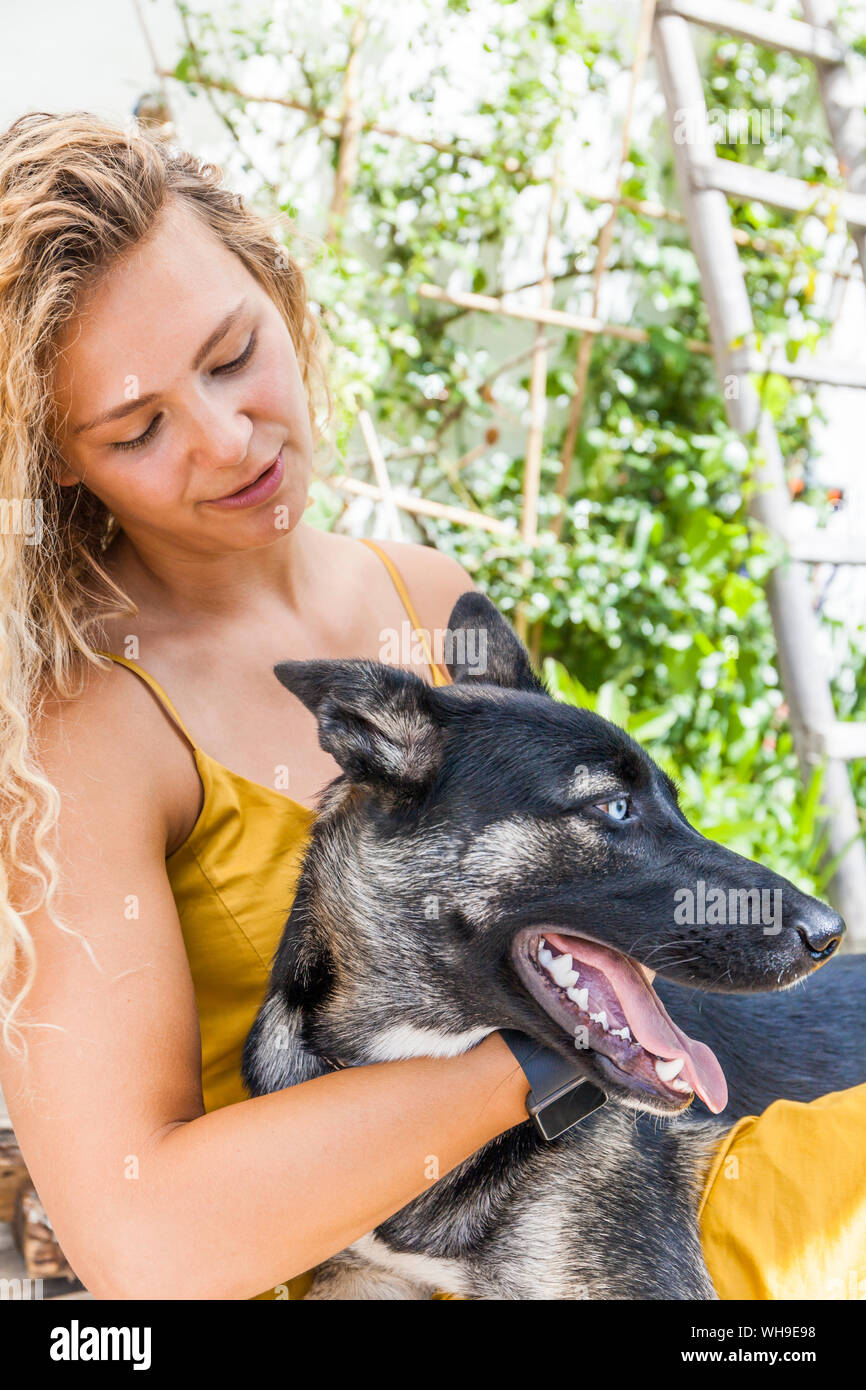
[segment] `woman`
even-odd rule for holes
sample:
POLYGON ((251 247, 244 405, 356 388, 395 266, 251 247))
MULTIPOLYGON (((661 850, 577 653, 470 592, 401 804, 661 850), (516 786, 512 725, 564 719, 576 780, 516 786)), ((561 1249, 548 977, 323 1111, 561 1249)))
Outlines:
MULTIPOLYGON (((219 171, 85 114, 31 114, 16 121, 0 140, 0 346, 3 382, 0 493, 40 523, 4 536, 0 578, 0 704, 5 798, 0 971, 4 1009, 3 1089, 29 1169, 72 1267, 97 1298, 287 1297, 304 1293, 304 1273, 427 1189, 433 1154, 441 1176, 493 1137, 524 1119, 528 1082, 498 1033, 464 1056, 396 1062, 336 1073, 279 1094, 247 1099, 239 1078, 240 1051, 262 995, 320 790, 340 769, 319 747, 315 720, 271 675, 285 657, 380 657, 381 637, 409 620, 431 631, 444 628, 456 597, 473 584, 459 564, 422 545, 369 545, 304 523, 316 433, 311 380, 320 367, 302 275, 262 221, 219 185, 219 171)), ((416 672, 437 684, 448 680, 430 657, 416 672)))

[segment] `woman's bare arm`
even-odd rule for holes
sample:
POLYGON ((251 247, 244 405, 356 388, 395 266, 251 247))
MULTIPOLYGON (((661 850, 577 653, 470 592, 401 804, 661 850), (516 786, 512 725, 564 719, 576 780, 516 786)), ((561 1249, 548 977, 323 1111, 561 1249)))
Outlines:
POLYGON ((133 695, 126 680, 121 701, 109 673, 79 701, 58 707, 41 731, 42 762, 63 797, 59 838, 66 881, 58 909, 85 937, 100 964, 97 971, 80 941, 59 932, 41 912, 27 918, 37 950, 37 978, 28 1002, 28 1018, 56 1027, 28 1029, 28 1065, 1 1051, 3 1088, 25 1159, 69 1261, 86 1286, 99 1298, 248 1298, 323 1261, 399 1209, 491 1138, 523 1120, 527 1082, 503 1040, 494 1034, 469 1054, 453 1059, 418 1059, 353 1069, 205 1114, 202 1103, 200 1042, 192 981, 165 866, 166 847, 173 842, 172 806, 177 800, 177 738, 144 687, 133 695), (119 737, 118 720, 136 720, 137 738, 119 737))

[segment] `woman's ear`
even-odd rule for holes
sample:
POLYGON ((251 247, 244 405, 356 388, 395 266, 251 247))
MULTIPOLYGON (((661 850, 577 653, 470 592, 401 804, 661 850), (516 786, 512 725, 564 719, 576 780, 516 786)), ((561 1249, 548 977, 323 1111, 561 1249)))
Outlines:
POLYGON ((47 470, 49 479, 59 486, 66 487, 75 486, 81 482, 80 477, 75 473, 67 462, 58 451, 56 447, 52 447, 51 453, 48 460, 47 470))

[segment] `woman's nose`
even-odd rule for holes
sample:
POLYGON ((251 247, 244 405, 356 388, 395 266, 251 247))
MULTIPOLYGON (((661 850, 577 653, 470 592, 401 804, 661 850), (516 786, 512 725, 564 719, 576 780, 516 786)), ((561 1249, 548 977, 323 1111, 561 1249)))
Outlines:
MULTIPOLYGON (((200 467, 212 474, 222 474, 221 478, 227 485, 234 481, 233 474, 249 466, 249 448, 254 426, 249 417, 236 409, 229 409, 224 405, 199 401, 192 423, 191 448, 200 467)), ((224 495, 224 490, 215 495, 224 495)))

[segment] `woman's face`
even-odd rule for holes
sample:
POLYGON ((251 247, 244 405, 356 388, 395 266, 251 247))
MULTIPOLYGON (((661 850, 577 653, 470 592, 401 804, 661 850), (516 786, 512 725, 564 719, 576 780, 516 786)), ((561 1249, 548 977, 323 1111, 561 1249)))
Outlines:
POLYGON ((151 236, 117 263, 84 297, 63 339, 53 386, 58 415, 57 442, 65 467, 58 480, 64 486, 81 481, 107 506, 140 552, 212 554, 264 545, 293 529, 306 505, 312 465, 312 438, 306 397, 291 336, 274 302, 239 259, 182 204, 167 206, 151 236), (236 492, 268 469, 282 452, 282 479, 268 497, 242 509, 214 505, 214 500, 236 492))

